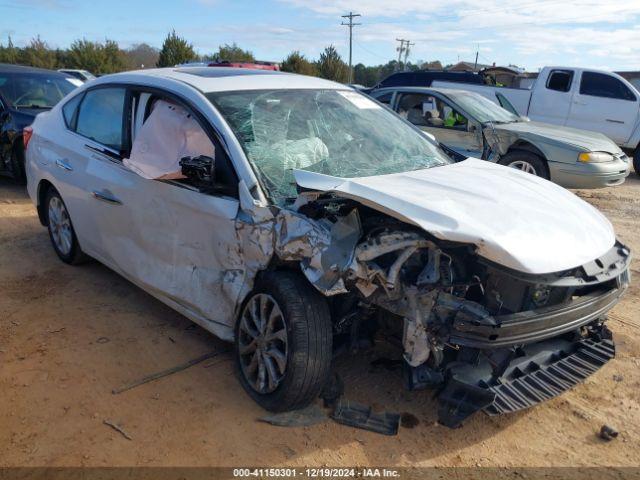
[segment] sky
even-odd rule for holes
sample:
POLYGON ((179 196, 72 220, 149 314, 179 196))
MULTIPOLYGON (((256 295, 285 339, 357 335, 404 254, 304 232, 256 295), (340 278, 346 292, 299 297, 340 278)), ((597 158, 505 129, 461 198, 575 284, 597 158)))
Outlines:
POLYGON ((67 47, 75 39, 84 38, 95 41, 116 40, 123 49, 143 41, 159 48, 171 28, 191 42, 200 54, 215 52, 220 44, 235 42, 262 60, 281 61, 290 51, 297 50, 315 60, 326 45, 334 44, 344 59, 348 58, 348 28, 340 25, 343 15, 351 11, 363 15, 356 20, 362 25, 354 27, 353 64, 377 65, 398 57, 396 38, 408 39, 414 42, 408 60, 440 60, 444 64, 455 63, 459 60, 474 61, 477 50, 479 63, 503 65, 515 64, 533 72, 546 65, 580 66, 613 70, 640 70, 640 0, 358 0, 178 0, 164 1, 142 0, 0 0, 0 42, 6 44, 8 34, 17 45, 24 46, 37 34, 52 47, 67 47))

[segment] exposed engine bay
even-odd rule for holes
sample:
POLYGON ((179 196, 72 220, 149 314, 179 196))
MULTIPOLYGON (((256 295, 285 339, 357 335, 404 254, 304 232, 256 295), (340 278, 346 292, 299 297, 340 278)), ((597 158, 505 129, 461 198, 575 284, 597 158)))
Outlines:
POLYGON ((438 388, 440 401, 439 422, 455 428, 472 413, 482 410, 491 415, 519 410, 557 395, 583 380, 614 356, 615 350, 610 333, 604 324, 605 314, 616 303, 628 284, 629 250, 619 242, 604 255, 581 267, 546 275, 535 275, 515 271, 479 256, 473 245, 441 240, 412 225, 351 200, 328 193, 306 192, 300 195, 291 210, 283 209, 277 214, 275 249, 278 264, 299 264, 306 277, 315 288, 331 299, 334 334, 353 342, 363 335, 396 342, 403 352, 406 385, 408 389, 438 388))

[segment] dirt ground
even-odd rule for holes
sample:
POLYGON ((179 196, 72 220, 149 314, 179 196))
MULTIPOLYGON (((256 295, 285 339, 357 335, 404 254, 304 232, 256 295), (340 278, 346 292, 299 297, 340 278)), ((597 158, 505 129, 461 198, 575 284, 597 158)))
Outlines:
POLYGON ((115 396, 111 390, 143 376, 192 359, 224 344, 102 265, 93 262, 76 268, 59 262, 24 190, 0 178, 0 466, 412 466, 637 466, 640 462, 640 287, 636 279, 640 279, 640 177, 633 174, 622 187, 577 193, 610 217, 621 240, 635 251, 630 290, 609 316, 617 344, 617 358, 573 390, 553 400, 526 411, 502 417, 473 416, 461 429, 451 430, 436 424, 436 403, 429 392, 404 392, 399 372, 371 367, 376 352, 346 359, 339 365, 349 399, 372 403, 375 408, 413 414, 419 423, 411 428, 402 427, 396 437, 388 437, 328 422, 308 428, 280 428, 256 420, 265 413, 245 394, 234 375, 230 354, 224 354, 184 371, 115 396), (619 438, 607 443, 595 435, 605 422, 620 431, 619 438), (103 423, 105 419, 118 425, 130 436, 130 440, 103 423))

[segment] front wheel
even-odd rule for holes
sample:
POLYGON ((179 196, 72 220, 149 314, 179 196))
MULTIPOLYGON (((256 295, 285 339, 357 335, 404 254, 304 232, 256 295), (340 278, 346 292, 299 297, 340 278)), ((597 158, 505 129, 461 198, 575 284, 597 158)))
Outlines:
POLYGON ((79 244, 66 206, 60 195, 54 188, 50 188, 47 193, 45 199, 45 208, 48 232, 55 252, 62 261, 69 264, 78 264, 88 259, 81 249, 79 244))
POLYGON ((522 150, 515 150, 508 153, 501 158, 498 163, 512 168, 544 178, 548 180, 550 178, 547 165, 544 159, 533 153, 522 150))
POLYGON ((280 412, 303 408, 317 398, 329 377, 332 357, 332 327, 327 302, 300 274, 289 272, 269 272, 262 277, 244 303, 236 324, 235 335, 235 359, 240 382, 249 395, 260 405, 269 411, 280 412))
POLYGON ((633 158, 633 164, 635 172, 640 175, 640 147, 639 147, 635 150, 633 158))

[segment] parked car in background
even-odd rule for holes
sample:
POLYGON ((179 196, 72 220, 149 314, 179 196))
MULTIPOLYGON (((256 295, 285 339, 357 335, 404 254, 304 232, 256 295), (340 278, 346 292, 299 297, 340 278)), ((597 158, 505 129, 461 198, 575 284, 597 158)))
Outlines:
POLYGON ((485 81, 481 75, 471 72, 459 72, 421 70, 417 71, 397 72, 390 75, 371 88, 361 90, 366 93, 370 93, 377 89, 384 88, 405 86, 426 87, 430 87, 434 81, 444 81, 456 83, 483 85, 485 81))
POLYGON ((460 90, 437 88, 401 87, 374 90, 371 95, 379 101, 388 105, 411 123, 434 136, 439 142, 464 158, 473 157, 484 159, 531 173, 569 188, 597 188, 622 184, 630 171, 630 160, 615 143, 602 134, 530 121, 515 115, 476 93, 460 90))
MULTIPOLYGON (((57 106, 36 118, 27 148, 28 189, 43 225, 47 226, 54 250, 61 260, 75 265, 89 254, 216 335, 235 344, 234 355, 240 382, 249 395, 266 410, 281 411, 302 408, 315 400, 331 377, 332 354, 383 339, 402 357, 409 388, 439 388, 440 422, 453 428, 479 409, 493 415, 519 410, 555 396, 585 379, 614 356, 615 347, 604 317, 627 288, 630 251, 617 241, 612 226, 600 212, 567 190, 535 176, 472 158, 455 163, 431 139, 387 108, 344 85, 313 77, 249 69, 193 67, 132 72, 105 76, 81 87, 57 106)), ((340 414, 354 414, 346 401, 340 414)))
POLYGON ((432 86, 440 88, 461 88, 478 93, 521 116, 526 116, 533 120, 602 133, 611 139, 632 157, 636 173, 640 173, 640 92, 630 83, 618 74, 601 70, 567 67, 543 67, 531 89, 519 89, 472 84, 461 87, 448 81, 437 80, 432 86))
POLYGON ((43 69, 5 64, 0 64, 0 174, 10 176, 19 181, 24 181, 25 177, 24 168, 23 129, 32 123, 36 115, 51 108, 68 93, 82 83, 71 76, 57 72, 43 69))
POLYGON ((84 82, 95 79, 97 77, 86 70, 78 69, 59 69, 58 71, 72 76, 84 82))

